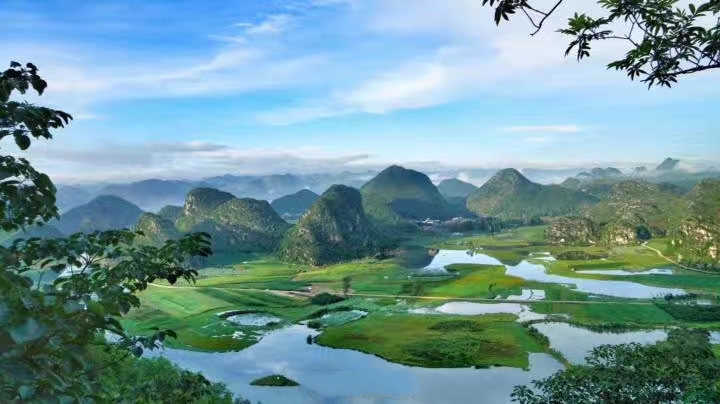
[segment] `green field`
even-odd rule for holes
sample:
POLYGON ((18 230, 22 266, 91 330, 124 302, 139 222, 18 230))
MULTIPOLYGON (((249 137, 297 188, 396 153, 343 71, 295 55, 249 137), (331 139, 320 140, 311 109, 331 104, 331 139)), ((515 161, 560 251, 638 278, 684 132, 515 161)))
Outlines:
POLYGON ((498 365, 528 368, 528 352, 547 352, 548 348, 529 335, 526 328, 515 321, 516 317, 509 314, 498 314, 472 317, 420 315, 395 315, 373 314, 364 319, 341 326, 328 328, 318 338, 318 343, 335 348, 353 349, 377 355, 393 362, 424 367, 460 367, 477 366, 481 367, 498 365))
POLYGON ((207 351, 239 350, 254 344, 263 333, 305 320, 320 328, 319 343, 333 347, 354 349, 381 356, 395 362, 424 366, 491 366, 497 364, 526 368, 528 352, 551 352, 541 338, 536 337, 511 314, 499 314, 467 317, 408 314, 409 308, 437 306, 448 300, 501 299, 520 294, 523 289, 545 290, 545 301, 526 302, 537 313, 552 315, 552 320, 603 328, 649 328, 680 326, 720 329, 720 323, 673 316, 652 302, 608 297, 589 299, 588 295, 557 284, 533 282, 506 275, 504 266, 459 264, 449 265, 450 275, 422 275, 413 271, 427 265, 432 259, 427 248, 460 249, 474 248, 513 266, 534 252, 549 252, 557 257, 570 257, 552 262, 534 261, 545 265, 549 272, 575 278, 630 281, 653 286, 685 289, 703 296, 719 295, 720 277, 677 269, 673 275, 649 275, 623 276, 584 274, 577 272, 586 269, 612 269, 641 270, 651 268, 668 268, 669 264, 655 253, 642 247, 558 247, 544 244, 544 226, 510 229, 495 235, 472 235, 464 238, 433 234, 420 235, 404 240, 400 249, 388 260, 367 259, 316 268, 285 264, 270 256, 222 256, 215 260, 215 266, 201 270, 195 285, 180 282, 172 286, 160 283, 141 293, 142 308, 123 319, 130 331, 148 333, 151 327, 170 328, 178 332, 178 339, 169 342, 170 346, 207 351), (218 313, 232 310, 278 317, 279 323, 263 326, 244 326, 219 318, 218 313), (328 306, 313 305, 308 298, 287 291, 342 293, 343 277, 351 277, 350 298, 328 306), (369 315, 361 319, 352 309, 366 311, 369 315), (322 322, 320 316, 328 313, 322 322))

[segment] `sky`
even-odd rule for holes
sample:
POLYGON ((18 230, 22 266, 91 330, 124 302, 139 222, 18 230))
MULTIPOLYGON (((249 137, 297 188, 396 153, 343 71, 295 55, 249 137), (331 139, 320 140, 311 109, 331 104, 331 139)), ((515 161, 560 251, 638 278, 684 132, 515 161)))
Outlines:
MULTIPOLYGON (((713 112, 720 110, 720 73, 711 71, 683 78, 676 87, 647 89, 644 84, 630 81, 623 72, 607 71, 605 64, 624 55, 625 44, 614 42, 595 47, 591 59, 581 62, 563 56, 568 40, 554 31, 575 11, 598 11, 594 0, 576 0, 562 6, 540 33, 531 38, 531 26, 521 17, 495 27, 491 10, 481 6, 482 0, 95 0, 5 0, 0 3, 0 23, 4 29, 0 61, 34 62, 50 85, 44 95, 31 101, 65 110, 76 118, 68 128, 57 132, 53 141, 36 141, 26 156, 58 182, 72 182, 150 178, 199 178, 212 175, 357 170, 399 163, 411 167, 533 167, 537 168, 654 165, 670 155, 688 162, 720 161, 720 138, 713 112)), ((3 144, 12 154, 24 154, 3 144)))

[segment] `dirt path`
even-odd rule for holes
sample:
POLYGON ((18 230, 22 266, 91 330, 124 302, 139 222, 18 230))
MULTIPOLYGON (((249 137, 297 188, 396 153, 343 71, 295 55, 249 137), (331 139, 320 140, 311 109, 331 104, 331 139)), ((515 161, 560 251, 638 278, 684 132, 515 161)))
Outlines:
POLYGON ((311 295, 307 292, 267 289, 269 290, 261 289, 255 289, 249 288, 245 289, 241 288, 226 288, 222 287, 202 286, 182 286, 166 285, 150 283, 148 285, 160 288, 175 289, 199 289, 222 290, 237 290, 259 292, 270 293, 281 296, 295 298, 297 299, 302 298, 310 297, 311 295))
POLYGON ((534 300, 504 299, 476 298, 438 296, 422 296, 400 295, 368 294, 364 293, 349 293, 350 296, 366 297, 387 298, 414 299, 434 300, 453 301, 470 301, 477 302, 500 303, 519 303, 523 304, 544 303, 556 303, 579 304, 617 304, 640 305, 652 305, 652 302, 638 299, 640 301, 585 301, 563 300, 534 300))
POLYGON ((660 257, 673 264, 674 265, 687 270, 710 275, 720 276, 720 273, 702 270, 684 265, 666 256, 659 250, 653 247, 651 247, 645 242, 640 245, 643 247, 649 249, 653 251, 660 257))

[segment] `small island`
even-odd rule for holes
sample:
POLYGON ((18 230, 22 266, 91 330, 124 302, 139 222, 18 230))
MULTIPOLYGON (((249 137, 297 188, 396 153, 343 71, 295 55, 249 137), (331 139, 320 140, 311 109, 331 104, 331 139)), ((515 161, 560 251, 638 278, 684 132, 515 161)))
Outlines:
POLYGON ((255 386, 262 386, 285 387, 290 387, 299 386, 298 383, 284 376, 280 375, 272 375, 257 379, 251 382, 250 385, 255 386))

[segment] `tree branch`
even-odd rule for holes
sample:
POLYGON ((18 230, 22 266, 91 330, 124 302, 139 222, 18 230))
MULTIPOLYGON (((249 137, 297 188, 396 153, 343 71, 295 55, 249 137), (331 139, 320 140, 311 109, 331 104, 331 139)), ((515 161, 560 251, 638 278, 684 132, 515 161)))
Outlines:
POLYGON ((520 8, 526 8, 533 11, 543 15, 543 17, 536 25, 534 22, 529 16, 531 23, 537 28, 534 32, 529 35, 534 36, 542 29, 544 23, 551 14, 562 4, 564 0, 558 0, 556 4, 547 12, 544 12, 534 8, 527 3, 520 8))

